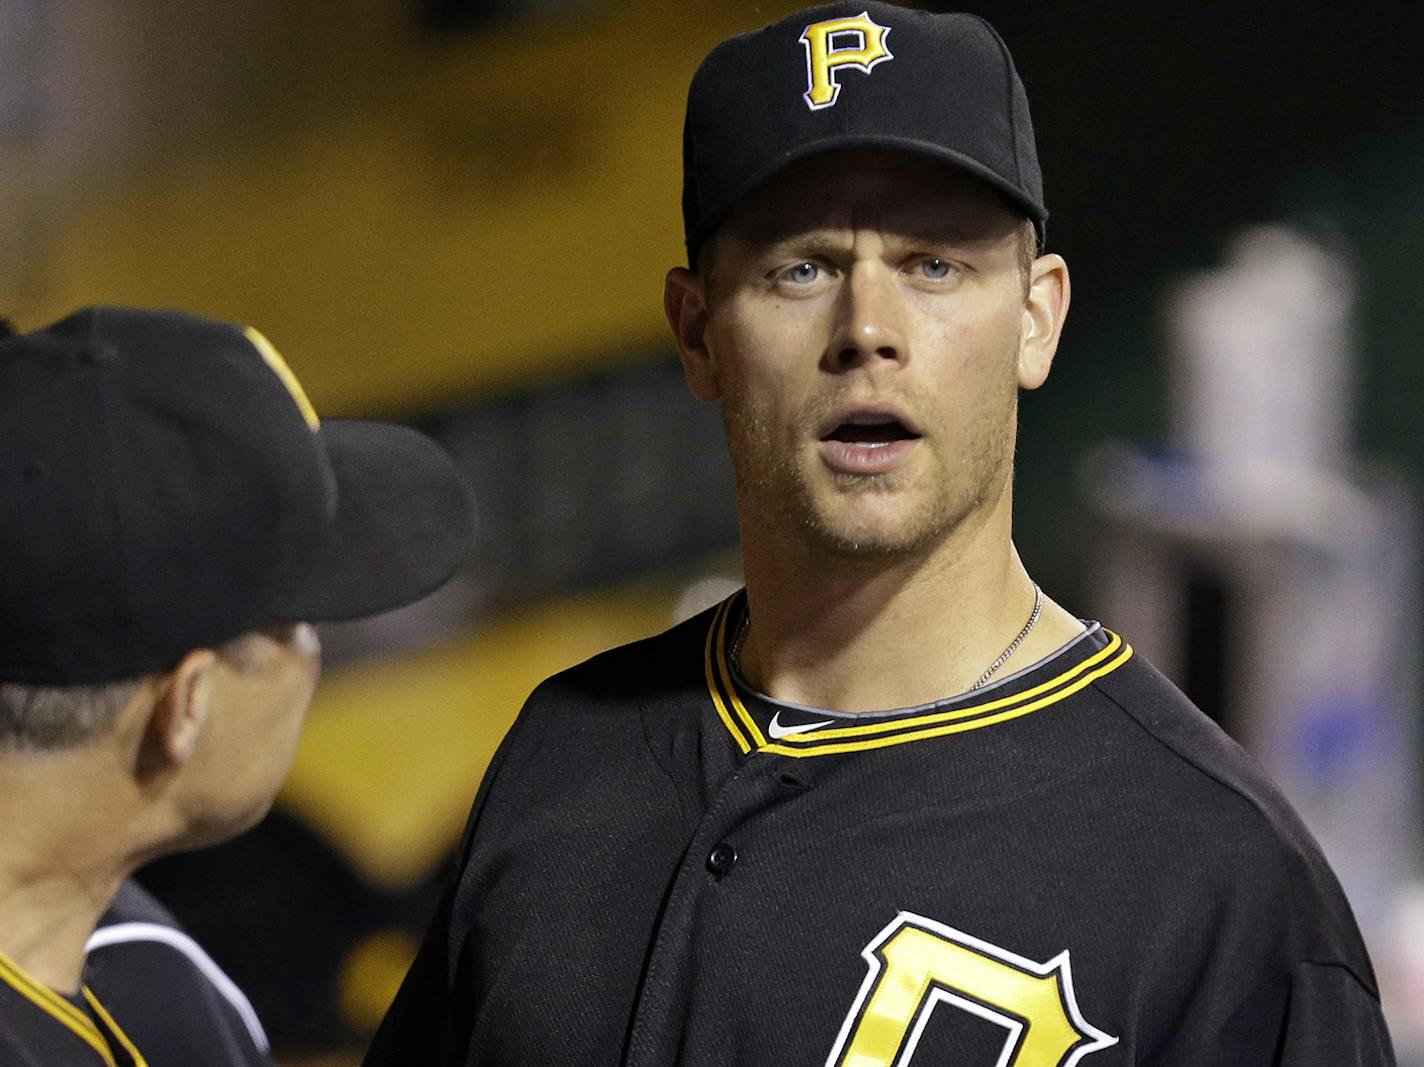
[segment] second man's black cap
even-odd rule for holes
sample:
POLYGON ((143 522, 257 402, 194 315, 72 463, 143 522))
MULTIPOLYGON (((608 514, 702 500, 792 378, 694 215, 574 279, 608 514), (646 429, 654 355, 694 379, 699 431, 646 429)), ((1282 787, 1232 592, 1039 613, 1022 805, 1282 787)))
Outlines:
POLYGON ((835 148, 871 147, 901 149, 941 160, 978 177, 1005 196, 1032 220, 1042 244, 1047 212, 1026 94, 1005 44, 986 21, 969 14, 936 14, 862 0, 808 8, 762 29, 726 40, 709 54, 691 80, 684 131, 684 224, 690 261, 726 215, 758 185, 796 160, 835 148))
POLYGON ((258 331, 183 313, 111 307, 85 309, 43 329, 0 338, 0 681, 56 685, 99 682, 164 670, 194 648, 213 647, 269 623, 334 620, 374 613, 414 601, 442 584, 465 558, 473 537, 473 507, 468 485, 436 443, 403 426, 349 419, 320 420, 284 359, 258 331))

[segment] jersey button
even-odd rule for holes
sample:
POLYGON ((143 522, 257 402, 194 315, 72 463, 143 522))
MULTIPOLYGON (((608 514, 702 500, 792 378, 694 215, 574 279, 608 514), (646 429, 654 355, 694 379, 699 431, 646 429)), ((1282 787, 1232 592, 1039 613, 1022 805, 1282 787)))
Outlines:
POLYGON ((725 841, 713 847, 709 852, 706 863, 707 870, 717 878, 721 878, 730 872, 738 859, 736 849, 725 841))

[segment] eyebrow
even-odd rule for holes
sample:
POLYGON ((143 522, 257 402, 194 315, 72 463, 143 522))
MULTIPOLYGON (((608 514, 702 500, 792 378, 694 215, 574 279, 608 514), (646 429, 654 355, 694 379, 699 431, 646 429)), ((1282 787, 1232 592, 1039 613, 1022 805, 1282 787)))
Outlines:
MULTIPOLYGON (((777 233, 783 228, 770 226, 759 232, 753 231, 745 234, 744 239, 761 246, 759 254, 772 258, 790 255, 812 256, 846 251, 853 239, 851 228, 819 228, 801 232, 777 233)), ((911 233, 892 229, 881 231, 892 248, 899 246, 918 246, 930 249, 945 248, 967 249, 996 241, 997 237, 981 234, 977 235, 958 227, 942 226, 930 231, 911 233)))
POLYGON ((814 255, 844 250, 849 243, 845 237, 846 231, 813 230, 804 232, 785 234, 778 236, 768 235, 762 238, 766 254, 773 256, 785 254, 814 255))

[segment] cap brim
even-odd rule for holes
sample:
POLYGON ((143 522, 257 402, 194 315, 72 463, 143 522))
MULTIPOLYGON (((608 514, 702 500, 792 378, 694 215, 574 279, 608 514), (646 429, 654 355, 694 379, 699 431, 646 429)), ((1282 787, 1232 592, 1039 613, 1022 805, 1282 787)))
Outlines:
POLYGON ((307 570, 272 608, 272 619, 290 621, 338 621, 377 613, 413 603, 441 586, 465 560, 475 535, 473 496, 461 472, 437 444, 414 430, 392 424, 331 418, 322 422, 320 432, 335 473, 337 500, 335 515, 307 570))
POLYGON ((820 138, 793 148, 748 178, 703 217, 686 241, 690 258, 695 258, 696 252, 726 219, 728 215, 760 186, 791 165, 805 158, 840 149, 864 148, 897 150, 934 159, 963 171, 981 180, 1004 196, 1033 222, 1042 245, 1048 210, 1014 184, 971 156, 935 143, 908 138, 873 134, 846 134, 820 138))

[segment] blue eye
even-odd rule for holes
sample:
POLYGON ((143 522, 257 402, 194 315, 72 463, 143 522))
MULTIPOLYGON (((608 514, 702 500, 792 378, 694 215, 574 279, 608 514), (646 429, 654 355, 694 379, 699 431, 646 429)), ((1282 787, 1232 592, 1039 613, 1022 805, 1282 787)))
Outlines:
POLYGON ((946 278, 951 272, 950 264, 940 258, 931 258, 920 262, 920 271, 924 277, 936 280, 946 278))
POLYGON ((796 284, 808 284, 816 280, 820 274, 820 267, 813 262, 805 261, 789 269, 785 275, 788 280, 796 284))

